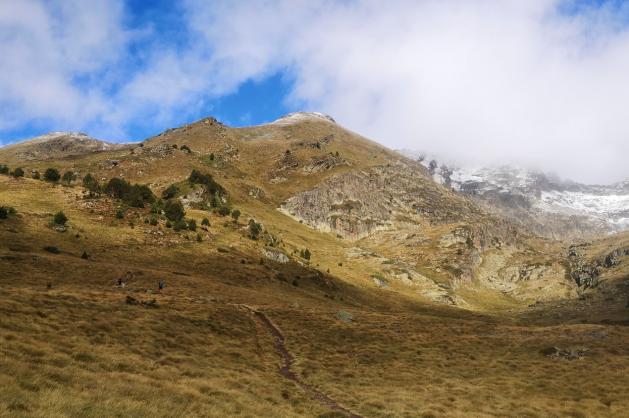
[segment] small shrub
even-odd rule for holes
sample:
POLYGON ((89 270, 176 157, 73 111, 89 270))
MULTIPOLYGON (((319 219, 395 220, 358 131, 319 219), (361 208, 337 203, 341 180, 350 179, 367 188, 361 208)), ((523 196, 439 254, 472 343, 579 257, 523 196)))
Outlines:
POLYGON ((196 220, 192 219, 189 219, 188 222, 188 229, 191 231, 196 231, 197 227, 196 220))
POLYGON ((254 219, 250 219, 249 224, 249 234, 251 239, 256 240, 257 240, 262 230, 262 227, 260 223, 256 223, 254 219))
POLYGON ((221 206, 218 210, 218 214, 221 216, 225 216, 229 215, 231 211, 230 210, 229 208, 225 206, 221 206))
POLYGON ((88 256, 87 252, 84 251, 81 257, 81 258, 86 260, 89 259, 89 254, 88 256))
POLYGON ((3 164, 0 164, 0 174, 8 175, 10 170, 8 166, 3 164))
POLYGON ((173 225, 173 229, 176 231, 179 231, 187 229, 187 223, 182 219, 178 220, 176 220, 173 225))
POLYGON ((193 170, 189 176, 188 181, 192 184, 202 184, 206 187, 210 194, 215 195, 220 193, 221 194, 225 192, 222 186, 217 183, 210 174, 203 174, 197 170, 193 170))
POLYGON ((168 220, 165 224, 166 228, 170 228, 172 227, 172 223, 169 221, 168 220))
POLYGON ((70 184, 75 180, 76 180, 76 175, 74 172, 70 171, 66 171, 63 175, 62 177, 62 181, 67 184, 69 185, 70 184))
POLYGON ((54 224, 58 225, 62 225, 62 226, 66 224, 68 220, 67 216, 65 215, 63 211, 59 211, 53 216, 53 220, 54 224))
POLYGON ((41 176, 39 171, 34 171, 32 174, 32 178, 36 180, 38 180, 42 177, 41 176))
POLYGON ((234 209, 231 213, 231 216, 234 220, 234 222, 238 222, 239 216, 240 218, 241 213, 238 209, 234 209))
POLYGON ((200 235, 202 234, 197 234, 196 237, 196 241, 198 242, 202 242, 203 240, 202 236, 200 235))
POLYGON ((202 226, 210 226, 210 222, 209 222, 208 218, 203 218, 202 223, 201 221, 202 226))
POLYGON ((84 176, 82 181, 83 185, 86 189, 92 193, 99 193, 100 191, 100 186, 98 182, 94 176, 90 173, 89 173, 85 176, 84 176))
POLYGON ((185 211, 182 203, 178 200, 168 200, 164 207, 164 213, 167 218, 172 221, 179 221, 183 219, 185 215, 185 211))
POLYGON ((307 260, 310 260, 311 256, 311 255, 310 251, 306 248, 303 255, 303 258, 307 260))
POLYGON ((115 218, 118 219, 123 219, 124 217, 124 211, 122 209, 118 209, 115 214, 115 218))
POLYGON ((158 220, 157 217, 153 216, 152 216, 149 221, 150 225, 155 226, 158 224, 158 220))
POLYGON ((47 168, 44 174, 44 180, 51 182, 58 182, 61 177, 58 170, 55 168, 47 168))
POLYGON ((174 197, 179 193, 179 189, 178 188, 175 184, 172 184, 162 192, 162 198, 166 200, 170 199, 174 197))
POLYGON ((60 251, 57 247, 53 246, 47 246, 43 248, 46 251, 53 254, 59 254, 60 252, 60 251))
POLYGON ((172 147, 174 149, 178 149, 178 145, 177 144, 173 144, 172 147))
POLYGON ((183 151, 187 153, 191 153, 192 152, 190 148, 186 145, 185 144, 180 147, 181 152, 182 151, 183 151))
POLYGON ((15 178, 24 177, 24 171, 21 167, 17 167, 19 168, 14 169, 12 173, 10 174, 15 178))
POLYGON ((10 214, 15 213, 15 209, 14 209, 10 207, 0 206, 0 219, 7 219, 10 214))

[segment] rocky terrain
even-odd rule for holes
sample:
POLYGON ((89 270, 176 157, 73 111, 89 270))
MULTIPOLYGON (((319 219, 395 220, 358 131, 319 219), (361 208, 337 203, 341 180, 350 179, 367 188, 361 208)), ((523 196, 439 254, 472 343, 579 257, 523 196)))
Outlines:
MULTIPOLYGON (((567 181, 563 181, 554 176, 521 168, 506 166, 474 169, 460 168, 450 168, 446 165, 435 163, 432 176, 436 181, 470 197, 485 208, 525 227, 536 234, 550 238, 563 239, 585 238, 623 231, 629 229, 629 182, 621 182, 609 185, 588 185, 567 181)), ((432 159, 421 157, 421 164, 428 169, 432 159)), ((405 154, 416 159, 422 154, 406 151, 405 154)))
POLYGON ((0 385, 0 415, 69 416, 170 416, 170 410, 189 416, 463 416, 580 416, 619 416, 629 407, 622 387, 627 385, 627 320, 629 289, 629 241, 627 233, 610 233, 624 227, 626 184, 599 187, 560 183, 545 176, 505 168, 466 173, 428 165, 386 148, 340 126, 328 115, 300 112, 264 125, 233 129, 210 117, 167 131, 136 144, 112 145, 78 134, 52 134, 0 149, 0 165, 9 167, 0 176, 0 313, 0 385), (32 176, 52 168, 65 175, 53 180, 32 176), (587 372, 589 387, 564 385, 581 377, 587 372), (60 210, 67 216, 62 228, 55 221, 60 210), (181 204, 180 218, 168 217, 181 204))

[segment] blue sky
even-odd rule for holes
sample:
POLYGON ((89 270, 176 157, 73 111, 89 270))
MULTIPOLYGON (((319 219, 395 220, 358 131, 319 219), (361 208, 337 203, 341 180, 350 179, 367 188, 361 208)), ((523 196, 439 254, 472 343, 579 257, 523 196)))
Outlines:
POLYGON ((164 0, 0 0, 0 145, 55 130, 79 130, 104 140, 135 141, 207 116, 214 116, 232 127, 264 123, 289 112, 301 110, 327 112, 343 125, 393 148, 407 148, 435 153, 460 164, 475 165, 509 162, 555 172, 577 180, 604 182, 629 178, 629 168, 623 156, 629 154, 629 121, 625 111, 629 106, 629 2, 617 0, 541 0, 519 1, 487 0, 388 0, 183 0, 176 2, 164 0))

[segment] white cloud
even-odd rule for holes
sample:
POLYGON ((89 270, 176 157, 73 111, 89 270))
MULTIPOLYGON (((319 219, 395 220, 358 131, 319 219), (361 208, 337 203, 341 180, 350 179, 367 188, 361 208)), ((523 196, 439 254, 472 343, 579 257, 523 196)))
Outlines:
POLYGON ((582 9, 575 16, 558 11, 569 4, 556 1, 371 1, 307 2, 262 0, 245 2, 214 2, 211 8, 203 1, 188 2, 193 11, 192 26, 200 29, 225 67, 244 77, 289 67, 296 81, 292 99, 333 115, 338 121, 390 146, 429 150, 463 162, 490 163, 511 161, 555 171, 578 180, 609 181, 629 177, 629 119, 625 115, 629 102, 629 34, 626 29, 627 6, 582 9))
POLYGON ((284 0, 216 1, 186 0, 181 7, 185 42, 171 42, 151 27, 125 28, 127 13, 122 0, 68 0, 57 2, 0 0, 0 130, 15 128, 41 118, 108 138, 124 139, 133 125, 176 125, 206 106, 207 101, 233 91, 247 79, 261 79, 282 70, 295 81, 288 103, 332 114, 339 122, 391 147, 427 150, 465 163, 515 162, 557 172, 563 176, 585 181, 611 181, 629 177, 629 119, 624 115, 629 104, 629 6, 613 1, 602 7, 581 7, 577 12, 565 12, 577 3, 558 0, 394 0, 386 2, 371 0, 284 0), (133 42, 141 42, 137 57, 130 53, 133 42))

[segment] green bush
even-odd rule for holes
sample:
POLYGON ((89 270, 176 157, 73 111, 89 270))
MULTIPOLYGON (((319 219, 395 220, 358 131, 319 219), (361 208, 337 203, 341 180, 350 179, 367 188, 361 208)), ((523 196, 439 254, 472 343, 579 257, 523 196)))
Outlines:
POLYGON ((170 200, 165 203, 164 209, 164 213, 167 218, 172 221, 178 221, 183 219, 185 215, 185 211, 182 203, 178 200, 170 200))
POLYGON ((62 226, 66 224, 68 220, 67 216, 65 215, 63 211, 60 211, 55 214, 54 213, 53 220, 54 224, 58 225, 62 225, 62 226))
POLYGON ((256 240, 257 240, 259 236, 262 231, 262 227, 260 223, 256 223, 254 219, 250 219, 249 224, 249 234, 251 239, 256 240))
POLYGON ((173 225, 173 229, 176 231, 179 231, 187 229, 188 227, 187 223, 182 219, 178 219, 180 220, 176 220, 173 225))
POLYGON ((171 184, 168 188, 164 190, 162 194, 162 198, 167 200, 172 198, 176 196, 179 192, 178 188, 175 184, 171 184))
POLYGON ((172 223, 169 221, 168 220, 165 224, 166 228, 170 228, 172 227, 172 223))
POLYGON ((47 168, 44 174, 44 180, 51 182, 58 182, 61 177, 58 170, 55 168, 47 168))
POLYGON ((118 209, 115 214, 116 219, 123 219, 124 217, 124 211, 122 209, 118 209))
POLYGON ((67 184, 69 184, 76 180, 76 175, 74 172, 70 171, 66 171, 63 175, 62 177, 62 181, 67 184))
POLYGON ((0 174, 3 174, 8 175, 10 170, 8 166, 3 164, 0 164, 0 174))
POLYGON ((218 210, 218 214, 222 216, 226 216, 230 214, 230 212, 231 212, 229 208, 225 206, 221 206, 218 210))
POLYGON ((202 242, 203 240, 201 234, 197 234, 196 237, 197 242, 202 242))
POLYGON ((46 251, 53 254, 59 254, 60 252, 60 251, 57 247, 51 246, 47 246, 43 248, 46 251))
POLYGON ((158 225, 158 221, 157 217, 153 216, 152 216, 149 221, 150 225, 154 226, 158 225))
POLYGON ((310 251, 306 248, 304 252, 303 258, 307 260, 310 260, 311 256, 311 255, 310 251))
POLYGON ((192 152, 190 148, 186 145, 185 144, 180 147, 180 150, 185 152, 190 153, 192 152))
POLYGON ((210 226, 210 223, 208 218, 203 218, 202 222, 200 223, 204 226, 210 226))
POLYGON ((233 218, 235 222, 237 222, 241 214, 241 213, 238 209, 234 209, 231 213, 231 217, 233 218))
POLYGON ((214 195, 218 193, 223 194, 225 191, 221 185, 216 182, 210 174, 203 174, 197 170, 193 170, 189 176, 188 181, 192 184, 200 184, 206 186, 209 193, 214 195))
POLYGON ((24 171, 21 167, 17 167, 19 168, 14 169, 12 173, 10 174, 15 178, 24 177, 24 171))
POLYGON ((192 231, 196 231, 197 227, 196 220, 192 219, 189 219, 187 223, 188 223, 188 229, 192 231))
POLYGON ((100 186, 98 182, 94 176, 90 173, 89 173, 85 176, 84 176, 82 181, 83 185, 86 189, 92 193, 99 193, 100 191, 100 186))
POLYGON ((5 206, 0 206, 0 219, 6 219, 11 215, 16 213, 16 211, 14 208, 5 206))
POLYGON ((109 194, 111 197, 119 199, 130 206, 134 207, 143 208, 147 204, 152 204, 156 199, 149 186, 136 184, 132 185, 128 182, 122 179, 114 177, 107 184, 104 189, 105 193, 109 194))

